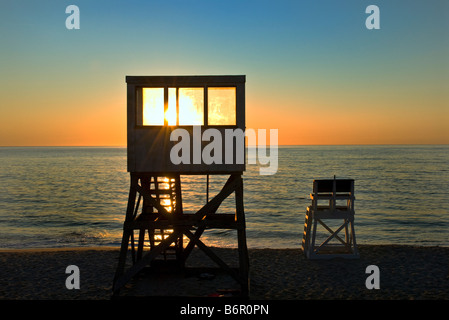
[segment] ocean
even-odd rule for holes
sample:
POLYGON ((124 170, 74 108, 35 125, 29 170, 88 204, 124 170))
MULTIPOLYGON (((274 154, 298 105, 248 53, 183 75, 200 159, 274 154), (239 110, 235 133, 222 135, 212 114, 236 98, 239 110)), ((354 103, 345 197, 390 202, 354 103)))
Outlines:
MULTIPOLYGON (((248 164, 244 176, 244 196, 247 232, 247 243, 249 248, 300 248, 306 208, 310 203, 313 179, 326 178, 353 178, 355 182, 355 231, 358 244, 394 244, 428 246, 449 246, 449 145, 397 145, 391 146, 281 146, 278 150, 278 172, 273 175, 260 175, 260 165, 248 164)), ((129 188, 129 174, 126 170, 126 148, 92 147, 0 147, 0 248, 4 249, 103 246, 120 246, 129 188)), ((184 210, 192 213, 206 203, 206 176, 182 176, 184 210)), ((224 247, 237 247, 237 237, 234 230, 207 230, 201 240, 210 245, 224 247)), ((224 183, 227 176, 210 176, 210 198, 224 183)), ((233 198, 228 198, 218 212, 233 212, 233 198)))

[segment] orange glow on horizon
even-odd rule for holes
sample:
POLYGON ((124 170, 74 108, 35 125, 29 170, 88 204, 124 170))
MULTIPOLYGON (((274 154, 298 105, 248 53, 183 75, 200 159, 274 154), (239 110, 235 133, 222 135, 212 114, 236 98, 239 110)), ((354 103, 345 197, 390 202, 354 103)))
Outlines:
MULTIPOLYGON (((358 100, 344 99, 344 103, 337 99, 332 99, 312 93, 293 96, 265 95, 259 91, 249 90, 246 100, 246 128, 256 129, 278 129, 279 145, 314 145, 381 144, 449 144, 449 111, 438 100, 426 102, 427 108, 421 108, 419 99, 414 102, 401 97, 389 99, 380 97, 360 104, 358 100)), ((91 96, 83 99, 67 100, 64 95, 56 96, 46 104, 42 101, 38 101, 39 109, 33 99, 35 95, 16 95, 8 101, 10 107, 2 109, 0 120, 0 146, 114 146, 127 147, 126 118, 126 95, 117 89, 114 95, 91 96)), ((180 98, 180 104, 192 105, 192 102, 182 102, 184 98, 180 98)), ((170 108, 176 108, 176 104, 170 104, 170 108)), ((162 112, 162 124, 165 117, 162 112)), ((167 121, 172 123, 167 115, 167 121)))

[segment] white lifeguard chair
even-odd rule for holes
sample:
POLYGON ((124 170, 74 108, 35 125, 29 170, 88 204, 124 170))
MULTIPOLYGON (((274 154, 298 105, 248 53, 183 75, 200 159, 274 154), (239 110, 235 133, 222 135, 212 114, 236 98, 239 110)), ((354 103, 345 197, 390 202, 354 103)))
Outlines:
POLYGON ((311 206, 307 207, 302 244, 302 248, 304 253, 308 259, 329 259, 338 257, 345 258, 359 258, 354 228, 354 179, 333 179, 317 180, 313 180, 313 191, 310 195, 312 202, 311 206), (345 234, 344 239, 338 235, 343 229, 345 234), (329 225, 337 223, 336 227, 329 225), (344 221, 340 224, 338 220, 344 221))

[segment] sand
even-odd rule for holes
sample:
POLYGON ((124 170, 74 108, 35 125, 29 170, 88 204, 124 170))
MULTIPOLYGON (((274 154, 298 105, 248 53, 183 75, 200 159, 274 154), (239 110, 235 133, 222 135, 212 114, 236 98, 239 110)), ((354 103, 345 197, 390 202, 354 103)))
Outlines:
MULTIPOLYGON (((335 259, 324 261, 311 261, 306 259, 300 249, 249 249, 250 265, 251 300, 342 299, 385 300, 409 299, 432 300, 449 300, 449 248, 441 247, 418 247, 394 245, 359 245, 360 259, 354 260, 335 259), (377 265, 380 271, 380 289, 366 289, 365 282, 368 276, 365 268, 370 265, 377 265)), ((62 249, 0 251, 0 299, 5 300, 110 300, 112 296, 111 288, 119 253, 119 248, 68 248, 62 249), (65 283, 68 276, 65 271, 68 265, 77 265, 80 271, 80 289, 67 290, 65 283)), ((126 285, 120 293, 121 297, 176 296, 212 296, 217 294, 217 290, 238 288, 234 280, 224 274, 219 272, 201 276, 197 274, 176 276, 163 274, 153 275, 141 275, 126 285)), ((209 259, 197 251, 188 260, 189 265, 214 266, 209 259)), ((235 261, 236 249, 213 248, 217 254, 232 265, 235 261)))

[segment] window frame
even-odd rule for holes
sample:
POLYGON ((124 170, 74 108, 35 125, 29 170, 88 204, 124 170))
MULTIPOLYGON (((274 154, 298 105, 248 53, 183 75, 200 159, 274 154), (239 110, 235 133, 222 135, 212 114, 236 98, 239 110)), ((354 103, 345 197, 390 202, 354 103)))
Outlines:
POLYGON ((238 127, 238 85, 227 84, 195 85, 185 84, 187 85, 162 85, 148 86, 148 85, 136 87, 136 123, 135 121, 136 127, 143 128, 181 127, 186 127, 197 126, 193 124, 187 125, 179 125, 179 89, 184 88, 203 88, 203 124, 198 126, 213 127, 225 127, 234 128, 238 127), (159 125, 143 124, 144 117, 143 114, 143 88, 163 88, 164 100, 164 115, 168 109, 169 89, 173 87, 176 91, 176 125, 169 125, 167 120, 164 116, 164 125, 159 125), (222 124, 210 125, 208 120, 209 110, 209 105, 208 96, 209 88, 234 88, 234 101, 235 99, 234 108, 234 124, 231 125, 227 124, 222 124))

